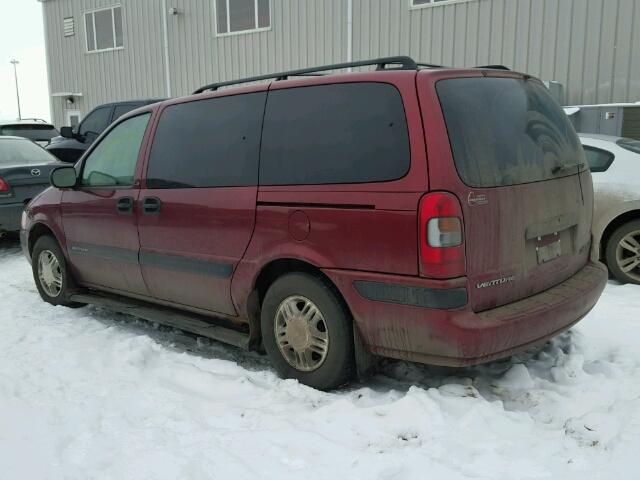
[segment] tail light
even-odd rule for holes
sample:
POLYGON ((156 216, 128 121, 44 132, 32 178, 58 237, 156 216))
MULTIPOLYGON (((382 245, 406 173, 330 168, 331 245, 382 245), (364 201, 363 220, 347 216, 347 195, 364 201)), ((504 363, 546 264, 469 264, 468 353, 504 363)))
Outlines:
POLYGON ((7 182, 5 181, 0 177, 0 194, 9 192, 9 186, 7 182))
POLYGON ((435 192, 427 194, 421 198, 419 206, 419 236, 420 270, 421 276, 436 278, 451 278, 465 275, 465 261, 463 219, 460 203, 454 195, 444 192, 435 192))

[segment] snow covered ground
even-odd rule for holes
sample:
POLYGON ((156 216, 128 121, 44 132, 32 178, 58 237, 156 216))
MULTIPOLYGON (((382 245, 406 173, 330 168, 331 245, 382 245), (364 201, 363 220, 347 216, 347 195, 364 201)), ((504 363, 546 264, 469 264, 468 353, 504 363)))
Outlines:
POLYGON ((277 377, 264 357, 185 335, 93 307, 74 310, 50 306, 39 300, 28 265, 15 243, 2 241, 0 249, 0 479, 202 479, 304 478, 419 479, 639 479, 640 435, 640 287, 609 284, 598 306, 583 322, 539 351, 481 367, 459 370, 388 361, 373 379, 333 393, 323 393, 277 377))

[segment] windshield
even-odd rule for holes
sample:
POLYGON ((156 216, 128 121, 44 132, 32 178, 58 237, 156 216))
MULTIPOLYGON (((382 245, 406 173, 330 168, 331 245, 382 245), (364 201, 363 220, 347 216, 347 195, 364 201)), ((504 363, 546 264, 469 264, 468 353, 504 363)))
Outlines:
POLYGON ((622 148, 635 153, 640 154, 640 141, 638 140, 627 138, 621 138, 615 143, 622 148))
POLYGON ((457 171, 465 184, 475 187, 497 187, 534 182, 575 174, 586 165, 583 151, 578 138, 570 122, 559 105, 552 99, 543 85, 539 81, 508 78, 474 77, 438 81, 436 86, 445 119, 452 151, 457 171))
POLYGON ((54 137, 59 135, 58 131, 51 125, 8 125, 6 126, 0 127, 2 136, 17 136, 29 139, 33 141, 49 141, 54 137))
POLYGON ((56 162, 56 159, 42 148, 28 140, 16 139, 4 139, 0 138, 0 167, 10 166, 33 165, 41 165, 56 162))

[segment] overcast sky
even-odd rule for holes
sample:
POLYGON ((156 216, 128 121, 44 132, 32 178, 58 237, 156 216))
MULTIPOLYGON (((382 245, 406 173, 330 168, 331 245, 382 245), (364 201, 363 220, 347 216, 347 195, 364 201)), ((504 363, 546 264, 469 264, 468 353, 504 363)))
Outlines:
POLYGON ((13 69, 10 60, 14 58, 20 62, 18 66, 18 76, 22 114, 23 117, 35 117, 50 120, 47 76, 41 3, 36 0, 0 0, 0 119, 15 119, 18 115, 13 69))

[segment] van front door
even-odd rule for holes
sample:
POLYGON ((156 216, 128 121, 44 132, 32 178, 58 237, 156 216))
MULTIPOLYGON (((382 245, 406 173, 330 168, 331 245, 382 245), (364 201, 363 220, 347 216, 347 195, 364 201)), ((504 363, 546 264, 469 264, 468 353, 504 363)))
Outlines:
POLYGON ((64 190, 61 203, 62 219, 71 265, 81 284, 106 288, 141 295, 148 295, 138 263, 139 242, 134 208, 140 190, 134 183, 136 169, 150 115, 146 113, 126 120, 114 127, 88 155, 83 163, 78 187, 72 190, 64 190))
POLYGON ((232 275, 249 242, 254 228, 257 191, 258 161, 261 130, 266 92, 197 100, 168 106, 161 112, 150 153, 145 182, 139 198, 138 221, 140 240, 140 261, 144 279, 152 295, 160 300, 194 308, 231 315, 237 314, 230 293, 232 275))

